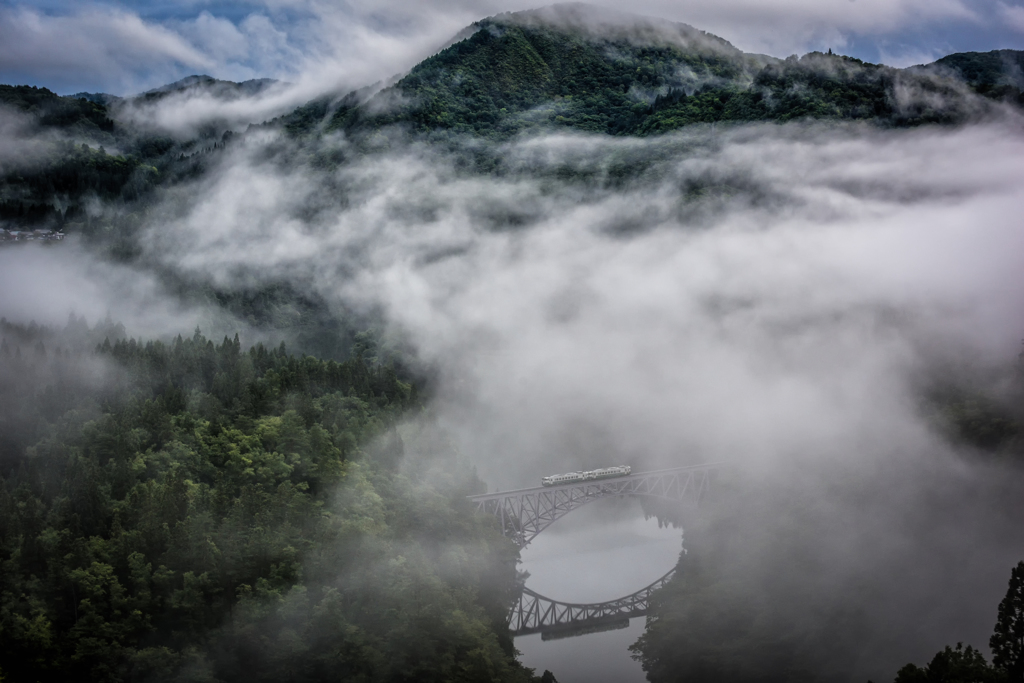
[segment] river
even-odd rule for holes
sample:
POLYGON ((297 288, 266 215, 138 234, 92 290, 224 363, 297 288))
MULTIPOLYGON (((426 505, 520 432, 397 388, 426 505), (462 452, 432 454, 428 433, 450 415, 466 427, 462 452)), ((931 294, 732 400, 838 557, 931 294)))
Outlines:
MULTIPOLYGON (((599 500, 572 512, 539 535, 522 553, 522 568, 531 573, 526 585, 536 592, 555 600, 581 603, 600 602, 625 596, 647 586, 668 572, 678 561, 683 535, 680 529, 659 527, 656 518, 644 519, 638 499, 628 498, 599 500)), ((645 618, 633 618, 628 628, 561 639, 544 641, 539 634, 517 637, 514 643, 521 653, 520 661, 540 673, 547 669, 552 671, 560 683, 601 683, 605 682, 640 683, 646 680, 639 663, 632 659, 627 649, 644 632, 645 618)))

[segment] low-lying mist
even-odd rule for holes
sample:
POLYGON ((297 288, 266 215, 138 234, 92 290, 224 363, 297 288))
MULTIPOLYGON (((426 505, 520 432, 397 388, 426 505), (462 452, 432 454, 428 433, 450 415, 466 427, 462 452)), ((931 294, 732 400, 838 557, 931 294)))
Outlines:
POLYGON ((1021 239, 1015 216, 1022 189, 1018 119, 962 128, 882 131, 866 126, 806 125, 741 127, 640 140, 564 135, 531 138, 484 149, 458 142, 445 152, 395 136, 371 154, 341 139, 325 140, 351 159, 329 173, 281 163, 266 154, 268 142, 251 141, 235 149, 210 182, 183 190, 169 201, 142 241, 148 260, 226 286, 249 286, 263 279, 288 279, 347 306, 384 306, 393 333, 411 341, 422 358, 442 369, 440 404, 494 486, 530 485, 543 472, 622 461, 649 467, 717 460, 772 467, 791 458, 844 461, 871 460, 872 444, 909 443, 939 448, 918 416, 914 381, 929 365, 963 358, 978 366, 1014 363, 1021 330, 1021 239), (487 156, 498 168, 489 175, 474 172, 472 156, 487 156))
MULTIPOLYGON (((1015 483, 945 440, 923 404, 922 389, 953 368, 976 368, 978 376, 1012 377, 1024 325, 1024 239, 1018 214, 1024 198, 1024 138, 1019 117, 959 127, 882 130, 868 125, 800 124, 704 128, 643 140, 555 133, 499 144, 451 138, 434 145, 390 130, 362 140, 325 136, 312 151, 265 131, 232 143, 203 180, 170 189, 148 214, 138 243, 142 267, 235 290, 283 281, 342 310, 384 310, 388 338, 408 346, 437 376, 431 407, 492 490, 536 485, 545 474, 626 463, 635 471, 708 462, 728 462, 733 483, 697 526, 706 536, 690 555, 707 546, 737 584, 756 593, 798 630, 828 632, 856 599, 859 641, 844 643, 844 676, 891 676, 899 665, 959 639, 983 645, 1006 570, 1023 552, 1015 483)), ((30 257, 50 260, 70 290, 69 272, 89 283, 97 300, 118 301, 107 275, 53 250, 30 257)), ((196 318, 136 291, 132 298, 146 330, 194 325, 196 318)), ((31 297, 4 307, 23 316, 38 306, 31 297)))

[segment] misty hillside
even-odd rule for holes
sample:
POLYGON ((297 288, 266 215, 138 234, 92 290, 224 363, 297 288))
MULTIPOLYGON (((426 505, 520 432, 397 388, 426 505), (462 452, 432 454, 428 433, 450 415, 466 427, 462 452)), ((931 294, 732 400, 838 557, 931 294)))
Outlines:
POLYGON ((17 227, 39 227, 59 215, 62 223, 81 216, 84 201, 91 197, 103 200, 118 198, 134 202, 156 185, 173 183, 175 178, 194 174, 193 156, 223 147, 223 136, 233 125, 231 121, 217 120, 207 121, 188 137, 169 133, 147 122, 148 111, 168 99, 229 102, 255 98, 279 83, 273 79, 255 79, 238 83, 196 74, 132 97, 120 97, 103 93, 78 93, 72 96, 60 96, 47 89, 27 86, 0 86, 0 124, 33 142, 12 147, 0 162, 0 220, 10 221, 17 227))
MULTIPOLYGON (((466 28, 454 43, 421 63, 390 87, 368 87, 340 97, 322 96, 269 123, 298 136, 342 131, 358 139, 395 124, 420 133, 506 139, 527 131, 570 130, 624 136, 660 134, 697 124, 816 119, 869 121, 882 126, 913 126, 930 123, 952 124, 993 113, 997 101, 1020 104, 1020 53, 1008 50, 950 55, 930 66, 899 70, 838 55, 815 53, 784 59, 741 52, 727 41, 690 26, 603 10, 583 4, 564 4, 538 10, 497 15, 466 28)), ((86 197, 137 199, 152 190, 201 173, 205 156, 223 147, 228 136, 260 121, 257 114, 207 117, 183 132, 152 119, 162 101, 254 104, 279 82, 258 78, 240 84, 197 74, 129 98, 86 93, 63 98, 42 87, 0 86, 0 105, 13 116, 7 125, 45 135, 45 141, 11 150, 0 163, 0 219, 27 227, 79 219, 86 197)))
POLYGON ((130 99, 136 99, 146 101, 156 100, 174 94, 206 94, 223 99, 236 99, 258 95, 280 81, 268 78, 253 79, 241 82, 235 82, 216 79, 207 75, 192 75, 171 83, 147 91, 130 99))
POLYGON ((1022 97, 1024 90, 1024 51, 1003 49, 986 52, 973 52, 952 54, 938 60, 930 66, 949 69, 969 84, 975 91, 988 97, 1024 104, 1022 97))
POLYGON ((62 97, 45 88, 22 86, 0 85, 0 103, 6 110, 24 115, 39 127, 62 130, 87 137, 112 132, 115 126, 107 107, 100 103, 77 97, 62 97))
MULTIPOLYGON (((783 59, 743 53, 722 39, 689 26, 601 10, 584 4, 566 4, 540 10, 498 15, 466 29, 470 35, 413 68, 406 77, 360 104, 342 101, 326 127, 353 130, 402 122, 421 130, 446 130, 490 136, 509 136, 526 129, 551 126, 618 135, 648 135, 699 123, 790 120, 803 118, 866 119, 889 125, 956 122, 985 110, 950 73, 900 70, 837 55, 817 53, 783 59)), ((1012 63, 990 64, 987 78, 1011 71, 1012 63)), ((983 88, 983 81, 967 79, 971 87, 983 88)))

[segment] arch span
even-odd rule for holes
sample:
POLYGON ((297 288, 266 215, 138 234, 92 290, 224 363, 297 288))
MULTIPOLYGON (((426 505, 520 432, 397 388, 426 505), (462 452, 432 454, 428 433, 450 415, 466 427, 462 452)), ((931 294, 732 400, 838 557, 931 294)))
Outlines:
POLYGON ((631 594, 618 599, 599 603, 570 603, 553 600, 524 587, 519 599, 510 611, 508 620, 510 632, 515 636, 541 633, 543 638, 564 637, 609 628, 619 628, 631 618, 647 614, 650 595, 669 581, 676 572, 675 568, 651 584, 631 594))

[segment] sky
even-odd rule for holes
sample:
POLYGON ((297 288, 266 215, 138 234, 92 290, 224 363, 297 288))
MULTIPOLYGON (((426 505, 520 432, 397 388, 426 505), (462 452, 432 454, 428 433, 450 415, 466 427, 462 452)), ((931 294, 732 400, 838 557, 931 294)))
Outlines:
MULTIPOLYGON (((232 0, 186 0, 182 2, 72 2, 68 0, 37 0, 33 2, 0 1, 0 83, 44 86, 64 95, 83 91, 130 95, 198 73, 233 81, 269 77, 297 84, 309 91, 363 86, 405 71, 446 44, 458 31, 475 21, 497 13, 541 6, 536 0, 426 0, 414 3, 391 0, 232 0)), ((832 50, 868 61, 898 66, 926 63, 951 52, 1024 48, 1024 2, 1013 0, 727 0, 711 3, 695 0, 635 0, 629 8, 631 12, 683 22, 722 36, 744 50, 782 57, 814 50, 832 50)), ((595 0, 593 4, 622 9, 621 4, 608 0, 595 0)))

